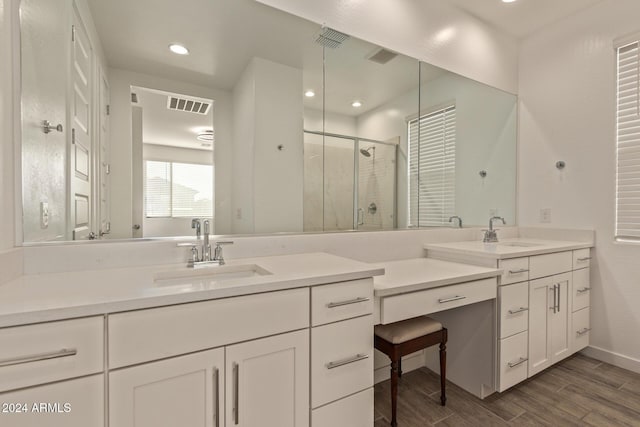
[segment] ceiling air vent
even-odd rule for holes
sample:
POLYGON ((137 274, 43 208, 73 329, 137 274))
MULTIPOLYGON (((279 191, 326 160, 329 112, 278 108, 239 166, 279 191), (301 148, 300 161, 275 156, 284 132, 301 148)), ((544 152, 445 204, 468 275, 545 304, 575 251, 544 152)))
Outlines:
POLYGON ((350 38, 348 35, 335 30, 328 27, 324 27, 318 35, 315 42, 323 46, 334 49, 339 48, 344 42, 350 38))
POLYGON ((398 54, 383 48, 379 48, 367 57, 370 61, 375 62, 379 64, 385 64, 395 58, 398 54))
POLYGON ((176 96, 169 96, 167 103, 167 108, 171 110, 181 111, 205 115, 208 114, 211 104, 210 102, 206 102, 202 100, 174 97, 176 96))

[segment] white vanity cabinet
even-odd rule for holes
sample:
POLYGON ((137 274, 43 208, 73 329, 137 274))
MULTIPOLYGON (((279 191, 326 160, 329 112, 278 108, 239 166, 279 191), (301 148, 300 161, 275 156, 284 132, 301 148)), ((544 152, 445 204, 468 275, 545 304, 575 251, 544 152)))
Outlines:
POLYGON ((109 403, 110 425, 122 427, 171 427, 182 425, 196 427, 218 427, 224 416, 224 385, 225 378, 224 349, 220 348, 122 369, 111 372, 109 376, 109 403))
POLYGON ((104 389, 103 360, 104 319, 100 316, 94 317, 6 328, 0 329, 0 426, 23 427, 47 426, 56 427, 104 426, 104 389))
POLYGON ((496 380, 496 389, 501 392, 587 346, 589 327, 589 248, 531 256, 498 260, 498 267, 504 270, 500 281, 498 311, 498 338, 496 380))

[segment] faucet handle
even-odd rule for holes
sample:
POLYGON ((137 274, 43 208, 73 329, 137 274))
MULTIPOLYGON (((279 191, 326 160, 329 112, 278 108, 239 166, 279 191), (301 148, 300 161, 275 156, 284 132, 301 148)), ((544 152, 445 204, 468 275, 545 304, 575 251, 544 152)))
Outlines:
POLYGON ((234 241, 217 241, 215 242, 216 246, 225 245, 230 245, 234 244, 234 241))

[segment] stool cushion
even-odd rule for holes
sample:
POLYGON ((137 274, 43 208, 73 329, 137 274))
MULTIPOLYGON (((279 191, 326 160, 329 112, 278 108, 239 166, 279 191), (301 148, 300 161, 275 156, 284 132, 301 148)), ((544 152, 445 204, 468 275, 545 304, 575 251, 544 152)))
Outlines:
POLYGON ((399 344, 442 330, 443 326, 440 322, 425 316, 421 317, 410 319, 385 325, 376 325, 374 329, 374 333, 381 338, 393 344, 399 344))

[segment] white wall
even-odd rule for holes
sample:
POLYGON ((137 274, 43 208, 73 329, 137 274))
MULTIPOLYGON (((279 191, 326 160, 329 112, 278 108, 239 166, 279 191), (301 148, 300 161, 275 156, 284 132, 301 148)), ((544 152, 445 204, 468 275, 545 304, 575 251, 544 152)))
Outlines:
POLYGON ((132 146, 131 133, 132 129, 131 116, 130 87, 136 86, 192 96, 208 98, 214 100, 213 111, 216 137, 214 155, 216 167, 215 191, 216 219, 215 229, 222 233, 228 233, 231 229, 231 181, 222 177, 231 177, 232 139, 232 98, 230 92, 210 87, 202 87, 186 83, 118 69, 109 69, 111 93, 111 135, 112 181, 111 238, 131 238, 132 216, 132 164, 131 160, 132 146))
POLYGON ((11 45, 13 40, 10 19, 12 15, 12 0, 0 0, 0 250, 7 249, 13 247, 15 233, 14 222, 15 198, 14 187, 14 150, 13 127, 14 118, 13 113, 13 66, 11 45))
POLYGON ((234 233, 261 233, 302 231, 303 191, 303 133, 302 70, 280 64, 260 58, 253 58, 247 66, 233 91, 234 105, 233 190, 234 233))
POLYGON ((377 0, 322 0, 257 0, 261 2, 316 22, 440 67, 513 93, 517 92, 518 54, 516 38, 504 35, 478 19, 441 0, 401 1, 377 0))
POLYGON ((540 208, 552 208, 552 227, 594 227, 596 231, 595 259, 592 265, 591 345, 598 348, 593 354, 640 371, 640 309, 640 262, 640 245, 614 243, 615 194, 615 55, 613 39, 640 30, 640 3, 636 0, 605 0, 586 10, 546 28, 522 42, 520 60, 520 80, 519 221, 520 225, 538 225, 540 208), (554 167, 557 160, 566 160, 567 168, 561 172, 554 167))

